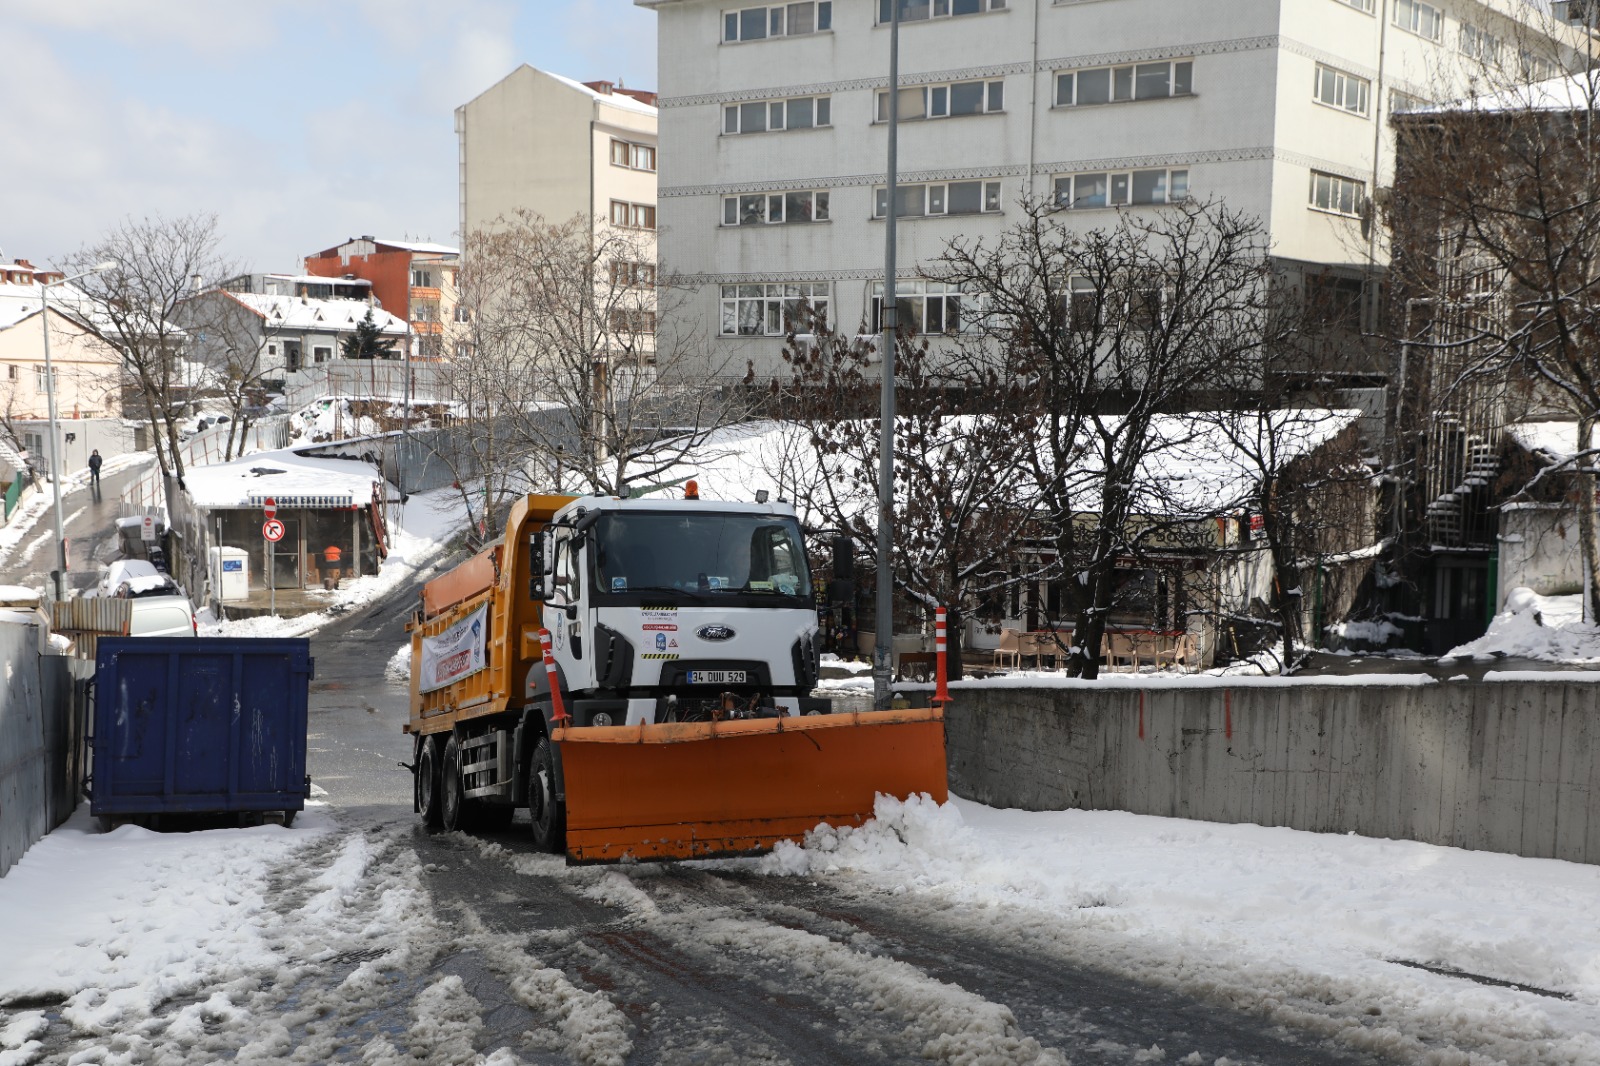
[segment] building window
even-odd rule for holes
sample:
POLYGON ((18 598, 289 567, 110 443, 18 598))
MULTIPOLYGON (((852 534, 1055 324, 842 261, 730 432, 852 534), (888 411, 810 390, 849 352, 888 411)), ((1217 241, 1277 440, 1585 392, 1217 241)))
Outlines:
POLYGON ((1315 74, 1314 99, 1323 104, 1365 116, 1369 109, 1370 82, 1366 79, 1317 63, 1315 74))
POLYGON ((1060 72, 1056 73, 1055 106, 1084 106, 1142 99, 1151 99, 1192 94, 1192 60, 1176 60, 1060 72))
POLYGON ((323 363, 331 360, 333 351, 332 347, 323 347, 319 346, 313 348, 313 359, 314 363, 323 363))
POLYGON ((267 344, 267 354, 274 357, 277 353, 277 344, 267 344))
POLYGON ((454 309, 453 316, 454 321, 458 323, 466 323, 470 322, 470 314, 466 304, 457 304, 454 309))
POLYGON ((47 393, 51 385, 59 386, 59 368, 51 365, 47 383, 46 367, 41 364, 35 366, 35 392, 42 395, 47 393))
POLYGON ((1460 27, 1458 38, 1458 49, 1463 55, 1487 65, 1496 65, 1500 64, 1501 42, 1497 36, 1468 23, 1463 22, 1460 27))
POLYGON ((1394 12, 1394 21, 1396 25, 1420 36, 1437 41, 1442 38, 1444 19, 1442 10, 1422 0, 1396 0, 1394 12))
POLYGON ((1520 50, 1518 60, 1520 77, 1526 81, 1539 81, 1548 80, 1556 75, 1556 64, 1549 58, 1527 50, 1520 50))
MULTIPOLYGON (((900 21, 907 22, 975 14, 1006 9, 1008 0, 900 0, 900 21)), ((891 21, 893 14, 892 0, 879 0, 879 24, 886 24, 891 21)))
POLYGON ((615 139, 611 140, 610 158, 612 165, 637 170, 654 172, 656 168, 656 149, 652 146, 615 139))
POLYGON ((799 2, 741 9, 723 12, 723 43, 733 43, 765 39, 771 37, 799 36, 831 30, 832 0, 806 0, 799 2))
POLYGON ((831 96, 817 96, 753 102, 726 106, 724 110, 724 134, 730 135, 831 126, 831 96))
MULTIPOLYGON (((955 334, 976 324, 976 317, 972 314, 976 298, 962 293, 958 285, 920 279, 901 279, 896 282, 897 323, 900 329, 915 334, 955 334), (964 300, 967 314, 963 317, 964 300)), ((871 306, 871 331, 879 334, 882 330, 883 282, 877 282, 872 285, 871 306)))
POLYGON ((1165 288, 1154 279, 1128 280, 1112 284, 1098 283, 1093 279, 1074 276, 1062 287, 1055 298, 1060 324, 1073 333, 1094 333, 1104 326, 1120 327, 1133 332, 1151 332, 1164 323, 1165 288))
POLYGON ((611 308, 609 314, 610 332, 614 334, 653 335, 656 330, 656 314, 653 310, 632 308, 611 308))
MULTIPOLYGON (((910 121, 1001 112, 1004 108, 1004 82, 997 81, 974 81, 903 88, 898 91, 900 121, 910 121)), ((876 93, 876 122, 886 122, 889 117, 887 90, 876 93)))
POLYGON ((612 260, 609 265, 611 284, 615 287, 638 288, 653 288, 656 280, 656 269, 654 263, 617 260, 612 260))
POLYGON ((791 324, 798 332, 807 331, 814 322, 827 322, 830 285, 826 282, 791 282, 783 283, 721 285, 721 334, 725 336, 784 336, 791 324))
POLYGON ((1364 209, 1365 197, 1365 184, 1359 181, 1313 170, 1311 174, 1310 195, 1310 205, 1317 209, 1351 217, 1359 217, 1364 209))
POLYGON ((1114 172, 1093 172, 1056 177, 1054 184, 1054 193, 1057 206, 1076 209, 1129 205, 1168 204, 1187 199, 1189 186, 1187 168, 1173 168, 1114 172))
POLYGON ((1373 10, 1373 0, 1338 0, 1336 1, 1370 14, 1373 10))
POLYGON ((9 381, 16 381, 19 377, 18 367, 14 365, 9 365, 7 368, 7 376, 9 381))
POLYGON ((829 217, 829 190, 777 192, 775 193, 742 194, 723 198, 723 225, 730 226, 768 224, 788 224, 827 221, 829 217))
POLYGON ((432 271, 425 269, 413 268, 411 274, 411 284, 415 287, 434 287, 434 279, 432 271))
POLYGON ((1364 284, 1361 279, 1326 275, 1308 275, 1304 281, 1305 309, 1309 322, 1322 328, 1354 331, 1359 329, 1364 284))
POLYGON ((1410 94, 1397 90, 1391 90, 1389 106, 1390 115, 1406 112, 1419 110, 1430 106, 1430 101, 1422 97, 1410 94))
POLYGON ((652 205, 638 204, 614 200, 611 203, 611 221, 613 225, 624 228, 654 230, 656 223, 656 208, 652 205))
MULTIPOLYGON (((1001 211, 1001 182, 975 180, 944 183, 901 185, 896 188, 896 216, 903 217, 994 213, 1001 211)), ((885 218, 888 212, 888 191, 886 187, 875 187, 873 218, 885 218)))

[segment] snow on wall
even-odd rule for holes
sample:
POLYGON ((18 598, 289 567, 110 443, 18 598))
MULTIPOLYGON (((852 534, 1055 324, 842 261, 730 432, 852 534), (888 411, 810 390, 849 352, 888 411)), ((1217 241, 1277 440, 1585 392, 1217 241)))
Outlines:
POLYGON ((1525 506, 1503 508, 1500 517, 1498 580, 1496 611, 1504 609, 1509 591, 1526 586, 1542 596, 1581 593, 1583 584, 1582 565, 1577 516, 1571 508, 1560 506, 1525 506))

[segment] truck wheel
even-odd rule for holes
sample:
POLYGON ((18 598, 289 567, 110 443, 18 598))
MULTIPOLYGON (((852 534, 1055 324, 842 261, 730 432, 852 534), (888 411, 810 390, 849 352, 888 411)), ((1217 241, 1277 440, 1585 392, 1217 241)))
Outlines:
POLYGON ((457 738, 452 734, 444 749, 440 780, 440 819, 442 827, 447 831, 463 831, 467 829, 466 805, 461 768, 461 750, 457 738))
POLYGON ((540 737, 533 758, 533 772, 529 785, 529 803, 532 832, 535 845, 542 851, 560 855, 565 849, 566 804, 556 797, 555 750, 548 738, 540 737))
POLYGON ((440 782, 438 746, 434 737, 422 737, 419 742, 414 783, 416 808, 427 828, 436 829, 440 823, 440 782))

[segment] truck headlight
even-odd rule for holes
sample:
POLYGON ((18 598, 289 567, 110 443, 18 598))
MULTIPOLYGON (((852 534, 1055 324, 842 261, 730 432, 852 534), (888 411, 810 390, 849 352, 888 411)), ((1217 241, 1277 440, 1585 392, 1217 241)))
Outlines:
POLYGON ((591 725, 601 727, 609 727, 614 723, 610 713, 602 711, 592 715, 591 720, 591 725))

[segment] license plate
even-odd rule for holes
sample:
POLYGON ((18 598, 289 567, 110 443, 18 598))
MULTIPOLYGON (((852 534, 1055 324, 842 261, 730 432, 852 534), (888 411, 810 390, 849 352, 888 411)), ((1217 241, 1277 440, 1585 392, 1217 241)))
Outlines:
POLYGON ((688 683, 693 684, 745 684, 747 679, 747 672, 740 670, 690 670, 688 674, 688 683))

